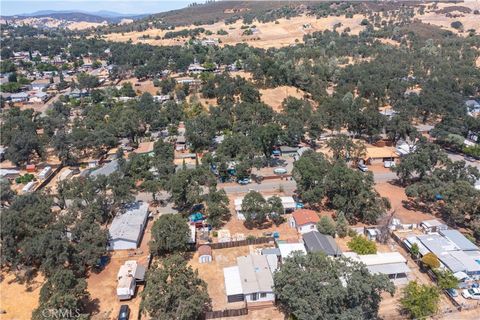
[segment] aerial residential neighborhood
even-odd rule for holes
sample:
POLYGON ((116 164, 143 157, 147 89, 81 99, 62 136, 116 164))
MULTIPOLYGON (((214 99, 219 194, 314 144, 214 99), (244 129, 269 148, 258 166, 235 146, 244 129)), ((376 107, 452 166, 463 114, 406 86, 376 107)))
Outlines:
POLYGON ((472 0, 449 2, 359 1, 102 1, 33 2, 2 0, 0 23, 0 218, 1 238, 0 319, 16 320, 89 319, 95 320, 162 319, 314 320, 319 319, 480 319, 480 2, 472 0))

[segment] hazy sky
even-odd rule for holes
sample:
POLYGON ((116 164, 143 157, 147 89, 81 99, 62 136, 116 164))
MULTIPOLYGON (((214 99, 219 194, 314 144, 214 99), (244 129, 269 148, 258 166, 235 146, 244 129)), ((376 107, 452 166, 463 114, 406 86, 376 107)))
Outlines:
POLYGON ((0 11, 1 15, 12 15, 26 13, 31 13, 42 10, 56 10, 60 11, 69 10, 79 10, 91 12, 104 10, 127 14, 132 14, 155 13, 182 8, 193 2, 202 3, 204 0, 142 0, 138 1, 134 0, 68 0, 61 1, 53 0, 0 0, 0 11))

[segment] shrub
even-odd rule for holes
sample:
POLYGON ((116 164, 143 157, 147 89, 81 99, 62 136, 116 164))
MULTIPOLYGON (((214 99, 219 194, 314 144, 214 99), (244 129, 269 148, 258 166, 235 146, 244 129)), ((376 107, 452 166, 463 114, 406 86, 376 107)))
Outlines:
POLYGON ((437 278, 437 283, 440 288, 444 290, 453 288, 454 289, 458 288, 458 280, 453 274, 450 270, 445 270, 435 269, 434 272, 436 274, 437 278))
POLYGON ((320 233, 334 237, 335 237, 336 227, 336 225, 332 218, 328 216, 322 216, 320 220, 317 225, 317 228, 320 233))
POLYGON ((463 24, 459 21, 455 21, 451 23, 451 27, 456 29, 458 30, 463 29, 463 24))
POLYGON ((438 290, 435 286, 421 285, 415 281, 411 281, 405 288, 403 292, 403 296, 400 301, 402 307, 410 316, 410 317, 415 319, 420 318, 425 318, 437 312, 438 307, 438 303, 440 298, 440 294, 438 290))
POLYGON ((376 245, 374 241, 371 241, 364 237, 363 236, 355 235, 347 244, 348 248, 349 248, 354 252, 358 254, 375 254, 377 251, 376 245))
POLYGON ((432 269, 435 269, 440 267, 440 263, 437 257, 434 253, 427 253, 424 257, 423 255, 422 261, 423 263, 432 269))
POLYGON ((15 180, 17 184, 26 184, 34 180, 34 175, 28 173, 26 174, 15 179, 15 180))

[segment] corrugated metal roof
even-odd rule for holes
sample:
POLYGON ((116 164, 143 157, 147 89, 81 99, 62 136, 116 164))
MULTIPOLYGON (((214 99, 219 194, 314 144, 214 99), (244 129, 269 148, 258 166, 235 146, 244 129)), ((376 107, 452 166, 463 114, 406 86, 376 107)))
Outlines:
POLYGON ((439 233, 443 235, 451 241, 456 245, 462 250, 471 251, 475 251, 480 249, 457 230, 440 230, 440 232, 439 233))
POLYGON ((114 160, 106 164, 100 168, 95 170, 90 173, 90 176, 96 177, 100 175, 108 176, 117 171, 119 167, 118 160, 114 160))
POLYGON ((113 220, 111 225, 109 229, 109 235, 112 240, 122 239, 136 242, 139 238, 140 234, 143 230, 144 223, 147 218, 148 214, 148 203, 138 202, 132 204, 127 207, 127 211, 122 214, 117 214, 113 220))
POLYGON ((367 266, 367 269, 373 274, 383 274, 387 275, 403 273, 408 273, 411 271, 408 266, 404 263, 392 263, 390 264, 383 264, 377 265, 367 266))
POLYGON ((279 251, 280 249, 282 259, 285 259, 293 254, 293 252, 299 251, 304 254, 307 254, 305 247, 303 243, 279 243, 278 245, 279 251))

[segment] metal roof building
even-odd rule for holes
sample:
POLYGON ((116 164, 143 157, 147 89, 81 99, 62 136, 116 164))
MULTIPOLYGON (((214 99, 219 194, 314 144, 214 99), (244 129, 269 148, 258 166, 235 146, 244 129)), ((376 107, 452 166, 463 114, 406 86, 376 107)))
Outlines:
POLYGON ((463 234, 456 230, 452 230, 451 229, 447 230, 440 230, 439 233, 452 242, 459 248, 464 251, 476 251, 480 249, 476 246, 476 245, 466 238, 463 234))
POLYGON ((407 274, 411 272, 407 265, 407 261, 400 253, 396 252, 392 252, 382 253, 363 255, 359 255, 353 252, 346 252, 342 254, 347 258, 351 258, 352 260, 364 263, 371 274, 383 274, 388 275, 389 279, 393 280, 397 283, 404 283, 408 281, 407 274))
POLYGON ((126 212, 118 214, 115 216, 109 229, 109 250, 113 250, 136 249, 140 242, 146 223, 148 216, 148 203, 136 202, 126 206, 126 212))
POLYGON ((102 167, 91 172, 90 171, 90 176, 95 177, 102 175, 107 176, 108 176, 117 171, 119 168, 118 160, 114 160, 108 163, 107 163, 103 166, 102 167))
POLYGON ((242 287, 244 294, 249 294, 257 292, 271 292, 273 287, 273 278, 266 257, 262 255, 249 255, 247 256, 237 257, 237 263, 239 270, 242 287))
POLYGON ((273 301, 275 298, 273 291, 273 279, 270 266, 266 256, 262 255, 249 255, 245 256, 237 257, 237 266, 229 267, 223 269, 224 275, 226 293, 228 302, 236 302, 245 300, 249 302, 262 301, 273 301))

